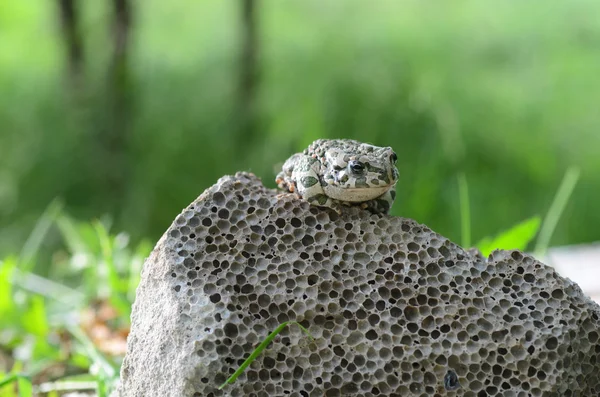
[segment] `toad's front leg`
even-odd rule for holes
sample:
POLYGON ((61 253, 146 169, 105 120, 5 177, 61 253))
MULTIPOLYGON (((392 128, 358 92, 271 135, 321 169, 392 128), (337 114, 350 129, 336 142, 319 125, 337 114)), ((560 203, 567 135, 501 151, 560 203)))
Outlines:
POLYGON ((342 203, 338 200, 333 199, 329 197, 324 194, 319 194, 306 199, 309 203, 316 206, 325 207, 333 209, 336 213, 341 214, 342 203))
POLYGON ((395 186, 392 187, 382 195, 372 200, 363 203, 362 207, 368 210, 373 213, 388 214, 395 199, 396 195, 395 186))
POLYGON ((325 194, 321 183, 321 179, 317 171, 313 166, 315 164, 311 157, 307 157, 307 159, 302 159, 294 169, 293 174, 297 194, 312 205, 323 207, 331 208, 339 214, 341 213, 341 206, 339 202, 331 198, 325 194))

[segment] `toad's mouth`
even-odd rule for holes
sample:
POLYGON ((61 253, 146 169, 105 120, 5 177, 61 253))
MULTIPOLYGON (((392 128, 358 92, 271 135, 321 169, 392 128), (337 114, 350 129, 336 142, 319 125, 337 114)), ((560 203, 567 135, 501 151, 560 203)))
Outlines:
POLYGON ((382 195, 393 187, 395 185, 391 184, 390 185, 359 188, 347 188, 331 185, 327 185, 323 187, 325 194, 332 199, 349 202, 362 202, 372 200, 382 195))

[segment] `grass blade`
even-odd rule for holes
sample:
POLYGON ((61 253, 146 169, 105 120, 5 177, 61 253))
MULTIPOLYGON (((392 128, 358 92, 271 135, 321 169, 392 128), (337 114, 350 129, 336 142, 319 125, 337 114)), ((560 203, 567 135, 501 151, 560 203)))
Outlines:
POLYGON ((26 241, 21 251, 19 258, 19 263, 22 270, 30 271, 33 264, 33 260, 40 248, 44 239, 56 217, 61 213, 64 204, 59 200, 55 198, 48 206, 37 222, 32 232, 26 241))
POLYGON ((16 307, 12 298, 12 283, 13 275, 16 269, 17 261, 14 257, 9 257, 0 262, 0 317, 4 318, 8 317, 8 313, 16 307))
POLYGON ((482 240, 476 245, 484 257, 487 257, 494 249, 516 249, 525 250, 528 245, 536 235, 540 226, 540 218, 536 216, 526 220, 503 232, 492 238, 486 238, 482 240))
POLYGON ((299 323, 294 321, 290 321, 292 322, 288 322, 288 323, 297 325, 309 338, 312 342, 313 341, 315 340, 313 336, 309 333, 308 329, 307 329, 299 323))
POLYGON ((470 206, 468 189, 468 185, 465 173, 460 173, 458 176, 459 200, 460 206, 461 228, 462 241, 462 245, 465 249, 471 247, 471 223, 470 206))
POLYGON ((80 252, 87 252, 88 248, 82 236, 80 231, 78 230, 77 225, 71 218, 64 214, 60 214, 56 220, 56 224, 63 238, 63 240, 70 251, 73 254, 80 252))
POLYGON ((56 392, 94 390, 97 388, 97 382, 95 377, 90 374, 80 374, 76 375, 69 375, 53 381, 41 383, 38 388, 39 393, 48 394, 52 392, 56 392))
POLYGON ((98 350, 94 344, 80 328, 75 326, 67 326, 67 329, 81 345, 86 354, 92 361, 95 366, 98 370, 98 374, 95 378, 96 384, 96 392, 98 397, 103 397, 107 396, 111 385, 115 385, 118 380, 119 374, 119 368, 111 362, 98 350))
POLYGON ((18 377, 18 374, 11 374, 6 376, 2 379, 0 379, 0 388, 1 388, 7 385, 16 381, 17 381, 18 377))
POLYGON ((33 394, 33 389, 32 385, 31 380, 28 376, 18 373, 8 375, 2 379, 0 379, 0 388, 4 387, 12 383, 17 383, 18 397, 31 397, 33 394))
POLYGON ((262 352, 282 330, 290 324, 294 324, 300 327, 300 328, 310 339, 314 341, 314 338, 310 334, 306 328, 301 325, 297 322, 293 321, 289 321, 281 324, 272 332, 259 345, 242 364, 235 373, 230 376, 218 389, 221 390, 228 384, 233 383, 243 372, 262 352))
POLYGON ((85 381, 65 381, 61 380, 52 382, 42 383, 39 387, 38 391, 41 393, 45 393, 48 394, 52 392, 78 391, 91 390, 95 390, 97 387, 97 383, 95 379, 91 380, 85 381))
POLYGON ((85 300, 85 295, 80 292, 41 276, 31 273, 21 271, 18 269, 14 269, 13 284, 18 286, 23 289, 33 293, 38 294, 61 303, 69 307, 79 307, 85 300))
POLYGON ((569 199, 578 181, 580 174, 580 168, 573 166, 568 168, 545 218, 542 224, 541 230, 535 246, 534 253, 535 257, 540 257, 545 254, 549 246, 551 238, 569 199))
POLYGON ((94 344, 80 328, 76 326, 67 326, 67 329, 75 338, 80 343, 86 354, 96 365, 99 369, 106 377, 110 378, 114 377, 119 373, 119 369, 114 365, 99 352, 94 344))
POLYGON ((34 295, 30 297, 29 306, 25 312, 21 316, 23 327, 25 331, 40 338, 46 338, 49 332, 50 327, 48 323, 47 316, 46 305, 42 296, 34 295))
POLYGON ((31 380, 28 376, 19 375, 17 379, 18 390, 19 392, 19 397, 32 397, 33 395, 33 389, 31 380))
MULTIPOLYGON (((113 305, 121 314, 129 316, 130 304, 122 295, 127 286, 127 280, 123 280, 119 274, 115 261, 114 240, 110 235, 104 225, 99 221, 95 221, 93 224, 100 246, 102 259, 101 264, 104 268, 108 277, 104 283, 110 290, 106 294, 113 305)), ((103 291, 99 291, 99 296, 104 296, 103 291)))

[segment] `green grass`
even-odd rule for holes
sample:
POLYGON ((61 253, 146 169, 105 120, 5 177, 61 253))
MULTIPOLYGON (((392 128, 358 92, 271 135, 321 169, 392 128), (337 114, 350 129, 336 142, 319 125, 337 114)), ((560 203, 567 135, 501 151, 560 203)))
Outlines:
MULTIPOLYGON (((18 373, 6 375, 3 379, 0 379, 0 390, 5 386, 15 383, 17 384, 18 392, 18 397, 29 397, 33 395, 32 388, 31 380, 30 376, 24 374, 18 373)), ((5 396, 8 397, 8 395, 5 396)))
POLYGON ((509 250, 514 249, 525 250, 533 239, 535 238, 540 226, 540 217, 532 217, 504 231, 493 237, 487 237, 478 242, 476 246, 486 258, 492 251, 499 249, 505 249, 509 250))
MULTIPOLYGON (((513 249, 526 250, 535 237, 538 237, 535 246, 534 255, 539 258, 546 254, 553 234, 572 194, 580 175, 580 170, 573 166, 567 170, 550 207, 542 224, 540 217, 534 216, 492 237, 485 237, 478 242, 475 247, 479 249, 484 256, 488 256, 493 251, 497 249, 509 250, 513 249)), ((459 204, 461 217, 462 244, 464 248, 469 248, 471 237, 469 193, 467 180, 464 173, 459 173, 458 178, 459 204)))
POLYGON ((130 247, 127 235, 110 233, 107 222, 95 221, 88 223, 76 222, 63 213, 61 203, 54 200, 40 218, 18 257, 10 256, 0 261, 0 324, 3 331, 0 335, 0 354, 22 351, 9 372, 0 376, 0 396, 30 396, 34 393, 44 392, 51 396, 64 390, 93 388, 100 397, 107 396, 117 380, 122 357, 110 357, 101 351, 80 327, 78 317, 96 301, 107 301, 119 314, 114 325, 128 326, 130 312, 143 261, 150 251, 151 245, 145 242, 135 247, 130 247), (54 253, 53 268, 46 278, 31 272, 51 231, 56 229, 61 236, 65 249, 54 253), (46 379, 44 374, 49 368, 62 367, 63 376, 56 379, 46 379))
MULTIPOLYGON (((486 257, 493 251, 497 249, 504 249, 509 250, 514 249, 525 250, 537 234, 540 226, 540 221, 539 217, 535 216, 512 227, 500 233, 493 237, 485 237, 474 246, 486 257)), ((471 221, 470 216, 471 211, 470 206, 468 184, 465 173, 460 173, 457 178, 459 195, 458 200, 460 211, 462 242, 462 246, 466 249, 471 248, 471 221)))
POLYGON ((558 224, 560 218, 563 213, 579 179, 580 175, 580 168, 572 166, 567 170, 551 205, 545 218, 534 250, 537 256, 541 256, 545 254, 550 244, 551 238, 558 224))
POLYGON ((114 228, 128 231, 135 242, 144 237, 156 240, 178 211, 222 175, 250 169, 274 187, 274 166, 318 137, 348 137, 391 146, 398 152, 401 178, 393 214, 418 219, 456 241, 464 240, 454 198, 456 172, 468 170, 472 243, 477 236, 491 235, 540 211, 570 165, 579 166, 586 188, 577 193, 576 204, 564 209, 563 226, 552 231, 553 244, 571 244, 597 240, 600 215, 594 204, 600 201, 600 166, 597 106, 600 101, 600 79, 596 78, 600 60, 595 38, 600 37, 600 3, 593 0, 545 0, 543 9, 530 2, 489 3, 473 0, 432 6, 429 2, 381 0, 376 5, 358 0, 300 0, 259 2, 261 84, 256 104, 260 114, 260 132, 254 143, 235 130, 239 16, 236 2, 148 0, 136 6, 134 39, 130 56, 133 98, 125 145, 114 155, 97 143, 107 125, 106 71, 112 49, 109 44, 110 6, 102 2, 80 2, 87 64, 85 100, 73 103, 65 90, 63 48, 55 4, 44 0, 4 2, 0 15, 3 46, 0 61, 0 256, 19 248, 48 203, 56 196, 64 197, 65 209, 79 219, 92 219, 106 213, 114 214, 114 228), (124 192, 115 192, 106 178, 124 175, 124 192), (114 159, 123 159, 124 169, 111 168, 114 159))
POLYGON ((467 248, 471 246, 471 228, 470 205, 469 200, 468 185, 466 177, 464 173, 460 173, 458 176, 459 200, 460 208, 461 228, 462 246, 467 248))

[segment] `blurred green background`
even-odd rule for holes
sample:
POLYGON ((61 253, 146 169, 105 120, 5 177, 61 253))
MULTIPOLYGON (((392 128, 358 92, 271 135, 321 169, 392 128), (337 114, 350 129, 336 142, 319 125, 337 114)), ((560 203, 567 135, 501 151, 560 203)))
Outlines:
POLYGON ((599 240, 600 162, 600 3, 594 0, 527 2, 458 1, 454 2, 405 1, 296 0, 230 1, 157 0, 129 1, 7 0, 0 9, 0 254, 18 251, 49 202, 61 197, 69 214, 81 220, 110 215, 115 229, 128 231, 135 241, 145 237, 155 241, 181 210, 221 176, 241 170, 253 171, 274 188, 275 166, 317 138, 346 137, 395 148, 401 176, 393 214, 410 217, 457 241, 461 240, 457 176, 464 172, 469 186, 473 240, 493 234, 531 216, 545 214, 568 167, 579 166, 582 174, 551 241, 552 246, 599 240))

